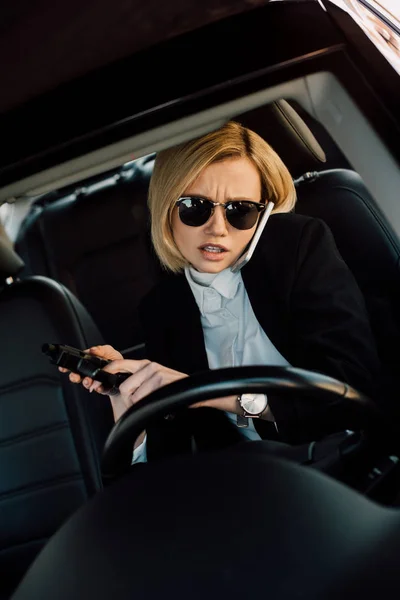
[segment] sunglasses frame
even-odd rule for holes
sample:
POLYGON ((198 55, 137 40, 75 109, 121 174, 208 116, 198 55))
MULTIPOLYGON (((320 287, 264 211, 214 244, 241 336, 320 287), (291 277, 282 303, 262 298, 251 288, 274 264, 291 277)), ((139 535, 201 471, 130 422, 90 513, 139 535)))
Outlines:
MULTIPOLYGON (((257 202, 249 200, 231 200, 225 203, 216 202, 207 198, 204 198, 200 196, 191 196, 183 196, 178 199, 175 204, 179 210, 180 205, 183 201, 188 199, 197 198, 208 203, 212 205, 211 213, 206 221, 198 226, 194 225, 189 225, 188 226, 199 227, 205 225, 214 214, 216 206, 222 206, 225 210, 225 215, 227 220, 230 225, 236 229, 240 229, 241 228, 237 228, 229 221, 227 211, 228 207, 233 204, 238 203, 242 203, 251 204, 257 207, 257 211, 259 216, 265 209, 267 204, 261 202, 257 202)), ((186 225, 187 225, 183 221, 181 222, 186 225)), ((251 227, 247 228, 251 230, 251 227)), ((241 229, 242 230, 247 230, 245 229, 241 229)))

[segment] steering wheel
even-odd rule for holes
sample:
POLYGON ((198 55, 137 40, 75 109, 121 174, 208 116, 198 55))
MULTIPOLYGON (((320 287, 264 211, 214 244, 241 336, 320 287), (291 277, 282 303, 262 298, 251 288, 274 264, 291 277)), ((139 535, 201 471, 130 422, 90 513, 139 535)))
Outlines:
POLYGON ((248 366, 206 371, 175 382, 158 389, 140 402, 129 408, 115 424, 106 441, 102 461, 102 472, 104 480, 112 480, 130 468, 134 441, 150 423, 179 409, 185 408, 195 403, 220 397, 247 392, 255 393, 280 394, 283 402, 296 396, 304 395, 309 400, 314 398, 317 408, 324 406, 324 417, 331 417, 345 429, 355 428, 370 431, 382 428, 383 418, 375 404, 370 399, 347 384, 322 374, 291 367, 261 366, 248 366))

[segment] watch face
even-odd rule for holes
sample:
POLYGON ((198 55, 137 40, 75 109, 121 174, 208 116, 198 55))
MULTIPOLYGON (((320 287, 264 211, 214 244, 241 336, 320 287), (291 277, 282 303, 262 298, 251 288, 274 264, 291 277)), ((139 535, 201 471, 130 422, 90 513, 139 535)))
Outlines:
POLYGON ((265 394, 242 394, 240 403, 243 409, 248 413, 252 415, 258 415, 262 413, 265 409, 267 405, 267 398, 265 394))

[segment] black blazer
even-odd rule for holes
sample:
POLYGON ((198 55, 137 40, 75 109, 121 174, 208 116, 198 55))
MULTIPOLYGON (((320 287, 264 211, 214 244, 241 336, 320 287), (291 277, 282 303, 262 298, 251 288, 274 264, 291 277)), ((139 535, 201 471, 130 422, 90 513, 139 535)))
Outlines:
MULTIPOLYGON (((242 270, 243 281, 256 317, 263 329, 277 349, 292 365, 326 374, 348 383, 368 395, 375 395, 374 383, 380 368, 363 298, 354 278, 338 252, 332 234, 323 221, 292 213, 272 215, 251 260, 242 270)), ((190 374, 208 369, 208 365, 199 311, 189 285, 184 274, 168 276, 147 295, 141 306, 141 315, 149 359, 174 369, 190 374)), ((189 451, 192 435, 200 447, 212 448, 239 440, 240 436, 221 410, 213 409, 188 409, 171 420, 164 420, 148 430, 148 456, 189 451)), ((299 443, 323 435, 326 431, 307 430, 308 414, 315 409, 315 404, 302 399, 282 402, 278 397, 268 397, 283 442, 299 443)), ((274 438, 275 428, 265 421, 255 420, 255 425, 261 437, 274 438)))

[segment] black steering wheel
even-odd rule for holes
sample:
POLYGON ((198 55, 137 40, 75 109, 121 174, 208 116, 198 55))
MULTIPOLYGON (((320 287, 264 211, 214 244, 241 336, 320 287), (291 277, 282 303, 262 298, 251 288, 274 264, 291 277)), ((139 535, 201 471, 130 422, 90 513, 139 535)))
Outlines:
POLYGON ((105 443, 102 461, 102 473, 105 480, 112 480, 126 471, 130 466, 134 441, 150 423, 175 411, 205 400, 247 392, 256 393, 279 394, 285 402, 295 396, 306 396, 308 400, 314 399, 318 408, 324 407, 325 420, 329 418, 342 425, 342 429, 354 429, 377 430, 383 426, 383 418, 375 403, 366 396, 345 383, 319 373, 291 367, 259 366, 248 366, 206 371, 178 381, 160 388, 126 411, 112 429, 105 443))

